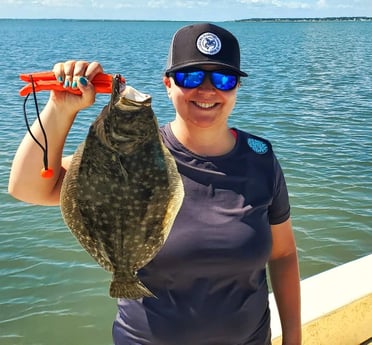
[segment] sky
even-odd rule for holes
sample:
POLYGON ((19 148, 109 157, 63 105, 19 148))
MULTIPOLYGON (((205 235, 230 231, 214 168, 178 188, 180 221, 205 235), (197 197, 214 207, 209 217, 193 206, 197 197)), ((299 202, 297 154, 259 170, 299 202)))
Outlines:
POLYGON ((0 0, 0 18, 55 18, 78 19, 106 19, 129 20, 165 20, 216 21, 235 20, 253 18, 299 18, 354 16, 363 16, 372 17, 372 0, 182 0, 101 0, 0 0))

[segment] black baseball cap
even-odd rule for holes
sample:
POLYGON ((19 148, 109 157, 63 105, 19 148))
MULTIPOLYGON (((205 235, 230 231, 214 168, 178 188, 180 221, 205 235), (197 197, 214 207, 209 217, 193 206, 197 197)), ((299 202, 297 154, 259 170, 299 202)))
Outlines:
POLYGON ((241 76, 248 76, 246 73, 240 70, 240 49, 239 44, 235 36, 225 29, 216 25, 209 23, 200 23, 186 26, 180 29, 174 34, 170 47, 165 74, 178 70, 208 64, 218 65, 224 68, 232 70, 241 76))

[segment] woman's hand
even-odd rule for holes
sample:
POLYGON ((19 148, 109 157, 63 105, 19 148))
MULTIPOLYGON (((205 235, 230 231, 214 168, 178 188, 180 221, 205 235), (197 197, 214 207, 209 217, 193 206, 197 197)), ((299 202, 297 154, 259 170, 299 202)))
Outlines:
POLYGON ((96 95, 93 84, 91 82, 98 73, 103 73, 103 67, 97 62, 93 62, 69 60, 65 62, 61 62, 54 65, 53 70, 57 80, 67 89, 70 88, 78 88, 82 93, 81 95, 77 95, 67 92, 51 91, 50 100, 48 101, 55 105, 59 110, 65 114, 75 114, 79 111, 92 105, 95 101, 95 95, 96 95))

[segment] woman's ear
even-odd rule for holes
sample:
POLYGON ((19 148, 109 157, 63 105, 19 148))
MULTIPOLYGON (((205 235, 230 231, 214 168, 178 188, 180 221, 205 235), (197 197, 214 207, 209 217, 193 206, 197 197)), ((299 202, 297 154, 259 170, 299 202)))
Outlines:
POLYGON ((166 88, 170 88, 171 85, 170 78, 166 76, 163 77, 163 82, 166 88))
POLYGON ((167 90, 168 97, 170 98, 171 96, 171 82, 169 77, 165 76, 163 78, 163 83, 165 86, 167 90))

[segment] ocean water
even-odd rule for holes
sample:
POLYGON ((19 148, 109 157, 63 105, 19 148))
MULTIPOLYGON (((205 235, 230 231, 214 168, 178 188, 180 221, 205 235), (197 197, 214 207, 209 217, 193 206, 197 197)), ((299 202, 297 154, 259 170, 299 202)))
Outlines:
MULTIPOLYGON (((372 22, 327 22, 277 23, 228 22, 220 24, 233 31, 241 42, 243 70, 249 73, 239 91, 238 100, 230 121, 231 125, 265 137, 271 141, 285 173, 291 198, 293 223, 299 252, 301 274, 304 278, 371 253, 372 247, 372 22)), ((111 345, 111 324, 115 314, 115 300, 108 297, 109 274, 101 269, 83 250, 63 223, 58 207, 43 207, 25 204, 10 197, 7 192, 9 171, 15 151, 26 131, 22 110, 23 99, 17 93, 23 84, 18 78, 19 73, 50 70, 54 63, 71 59, 98 60, 109 73, 122 73, 131 85, 153 95, 153 106, 161 124, 173 119, 174 112, 163 87, 161 79, 172 34, 185 23, 173 22, 70 21, 66 20, 0 20, 0 245, 0 343, 4 345, 49 345, 76 344, 111 345)), ((79 114, 68 138, 65 154, 70 154, 86 134, 89 124, 108 100, 109 95, 99 95, 95 105, 79 114)), ((40 108, 46 102, 48 93, 38 93, 40 108)), ((33 119, 35 111, 30 102, 28 115, 33 119)), ((372 272, 359 272, 366 276, 372 272)))

